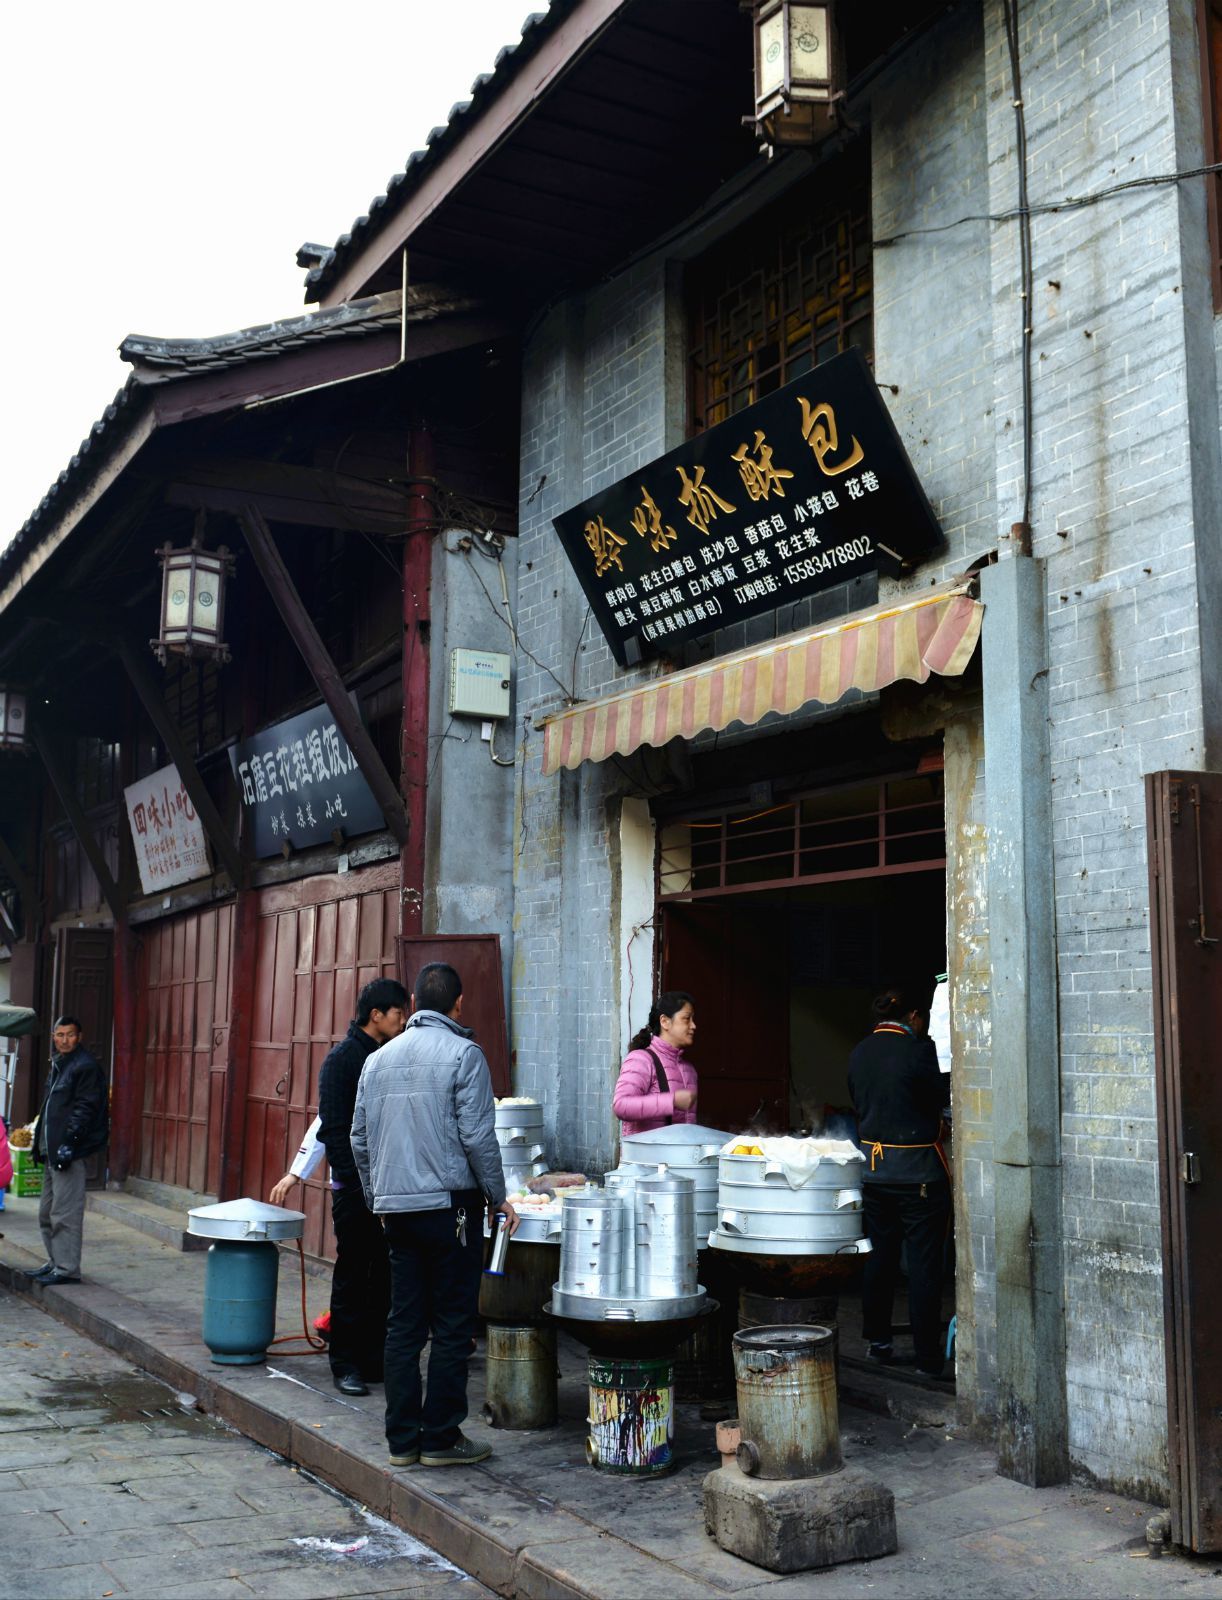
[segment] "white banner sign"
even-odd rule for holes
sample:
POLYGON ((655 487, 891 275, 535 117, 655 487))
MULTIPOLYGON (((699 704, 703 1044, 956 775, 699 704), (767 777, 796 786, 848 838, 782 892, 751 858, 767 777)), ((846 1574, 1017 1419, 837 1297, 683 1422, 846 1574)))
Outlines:
POLYGON ((127 788, 124 794, 143 891, 148 894, 209 875, 211 868, 204 830, 175 767, 172 763, 127 788))

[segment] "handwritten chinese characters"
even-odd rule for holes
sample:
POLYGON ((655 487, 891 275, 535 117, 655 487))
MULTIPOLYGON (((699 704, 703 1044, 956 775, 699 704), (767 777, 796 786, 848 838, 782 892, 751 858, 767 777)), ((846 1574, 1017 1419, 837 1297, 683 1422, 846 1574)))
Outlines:
POLYGON ((695 637, 879 567, 896 573, 936 547, 942 535, 863 357, 852 350, 834 358, 556 518, 555 524, 611 647, 621 664, 636 660, 646 647, 669 648, 672 636, 695 637))
POLYGON ((149 894, 208 875, 211 869, 205 833, 175 766, 170 764, 124 790, 125 800, 143 892, 149 894))
POLYGON ((340 830, 345 838, 382 827, 385 822, 351 750, 325 709, 318 707, 243 741, 230 755, 256 855, 266 855, 334 841, 340 830))

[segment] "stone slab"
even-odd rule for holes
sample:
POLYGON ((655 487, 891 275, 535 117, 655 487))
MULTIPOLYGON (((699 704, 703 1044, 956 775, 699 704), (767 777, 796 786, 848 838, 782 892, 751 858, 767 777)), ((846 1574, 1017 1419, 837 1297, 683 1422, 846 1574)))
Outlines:
POLYGON ((865 1470, 847 1465, 841 1471, 814 1478, 790 1480, 765 1480, 744 1475, 737 1467, 722 1467, 709 1474, 703 1485, 705 1528, 723 1549, 770 1572, 791 1573, 890 1555, 898 1548, 892 1492, 865 1470))

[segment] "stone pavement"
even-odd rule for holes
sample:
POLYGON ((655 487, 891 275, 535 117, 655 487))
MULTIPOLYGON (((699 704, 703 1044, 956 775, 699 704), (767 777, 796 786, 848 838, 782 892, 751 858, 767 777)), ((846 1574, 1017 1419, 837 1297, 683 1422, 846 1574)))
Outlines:
POLYGON ((414 1597, 423 1600, 487 1600, 487 1590, 402 1532, 198 1411, 192 1402, 55 1320, 29 1301, 0 1291, 0 1597, 154 1596, 170 1600, 260 1596, 304 1600, 327 1596, 414 1597))
MULTIPOLYGON (((1011 1597, 1222 1596, 1222 1559, 1147 1558, 1143 1528, 1154 1508, 1079 1485, 1035 1491, 996 1476, 992 1451, 955 1431, 952 1396, 926 1398, 920 1423, 841 1407, 845 1459, 869 1470, 895 1492, 899 1551, 892 1557, 789 1578, 767 1573, 721 1551, 704 1533, 700 1491, 703 1478, 717 1463, 711 1425, 681 1406, 676 1425, 676 1470, 662 1479, 636 1480, 602 1475, 586 1467, 584 1355, 562 1340, 559 1426, 542 1433, 490 1431, 480 1420, 482 1359, 473 1360, 469 1434, 492 1443, 496 1455, 484 1466, 456 1471, 392 1470, 387 1466, 379 1392, 358 1402, 337 1395, 322 1357, 272 1357, 266 1368, 217 1368, 199 1339, 205 1261, 92 1212, 87 1216, 83 1286, 47 1290, 31 1287, 25 1273, 41 1263, 33 1201, 10 1201, 0 1243, 0 1280, 197 1400, 205 1409, 404 1528, 503 1595, 594 1600, 730 1595, 785 1600, 790 1596, 1011 1597)), ((283 1258, 279 1305, 281 1332, 292 1333, 300 1324, 300 1279, 294 1259, 283 1258)), ((311 1316, 327 1300, 326 1278, 309 1278, 311 1316)))

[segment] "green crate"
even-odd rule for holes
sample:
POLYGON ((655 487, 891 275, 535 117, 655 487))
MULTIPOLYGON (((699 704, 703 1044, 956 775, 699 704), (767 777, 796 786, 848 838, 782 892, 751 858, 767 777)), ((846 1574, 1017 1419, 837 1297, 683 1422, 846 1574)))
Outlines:
POLYGON ((41 1196, 43 1180, 41 1167, 34 1162, 32 1149, 11 1149, 14 1173, 9 1192, 15 1196, 24 1198, 41 1196))

